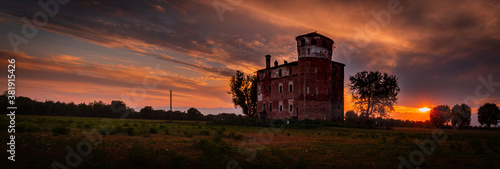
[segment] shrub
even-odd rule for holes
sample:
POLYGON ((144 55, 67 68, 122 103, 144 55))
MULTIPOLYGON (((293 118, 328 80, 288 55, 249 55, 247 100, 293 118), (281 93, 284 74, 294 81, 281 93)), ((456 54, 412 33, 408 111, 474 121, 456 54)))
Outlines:
POLYGON ((208 135, 210 135, 210 131, 206 130, 202 130, 201 132, 200 130, 200 135, 210 136, 208 135))
POLYGON ((127 135, 132 136, 134 135, 134 128, 132 127, 128 127, 127 130, 127 135))
POLYGON ((115 128, 114 129, 110 134, 110 135, 119 134, 117 133, 121 133, 125 130, 120 126, 118 126, 115 128))
POLYGON ((165 129, 164 131, 165 135, 169 135, 170 134, 169 129, 165 129))
POLYGON ((239 141, 243 139, 243 135, 239 134, 235 136, 234 135, 234 139, 237 141, 239 141))
POLYGON ((150 130, 149 130, 151 134, 157 134, 157 129, 155 128, 150 128, 150 130))
POLYGON ((60 126, 52 128, 52 130, 51 130, 55 136, 60 135, 67 135, 69 132, 69 128, 68 128, 64 126, 60 126))

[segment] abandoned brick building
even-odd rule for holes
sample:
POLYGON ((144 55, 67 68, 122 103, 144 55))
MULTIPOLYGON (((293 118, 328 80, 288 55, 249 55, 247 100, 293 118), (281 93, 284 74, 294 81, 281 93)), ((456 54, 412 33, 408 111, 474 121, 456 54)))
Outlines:
POLYGON ((344 118, 344 97, 343 92, 344 68, 344 64, 338 62, 332 61, 332 54, 333 40, 318 33, 314 32, 296 37, 298 54, 298 61, 280 64, 276 60, 271 68, 271 56, 266 54, 266 68, 257 71, 257 90, 258 94, 257 111, 260 117, 264 118, 279 119, 296 117, 300 120, 307 119, 314 119, 342 121, 344 118))

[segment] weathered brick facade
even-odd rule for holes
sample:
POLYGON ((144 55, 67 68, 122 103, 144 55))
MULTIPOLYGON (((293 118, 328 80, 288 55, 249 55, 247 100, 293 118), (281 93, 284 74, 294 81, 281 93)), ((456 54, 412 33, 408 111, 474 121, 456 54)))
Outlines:
POLYGON ((261 117, 277 119, 288 118, 295 116, 300 120, 307 119, 317 119, 342 121, 344 117, 344 99, 343 94, 344 64, 332 61, 332 46, 334 42, 328 38, 315 32, 296 37, 298 53, 298 61, 288 63, 286 62, 280 66, 276 60, 271 68, 271 55, 266 55, 266 68, 257 71, 257 88, 258 96, 257 111, 261 117))

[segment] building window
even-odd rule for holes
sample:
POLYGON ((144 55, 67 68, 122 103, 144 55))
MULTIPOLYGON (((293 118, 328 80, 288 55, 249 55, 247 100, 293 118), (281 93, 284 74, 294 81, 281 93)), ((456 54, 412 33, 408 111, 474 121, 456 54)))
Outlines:
POLYGON ((303 39, 302 38, 300 46, 304 46, 305 44, 305 40, 303 39))
POLYGON ((283 106, 281 104, 280 106, 280 112, 284 111, 283 110, 283 106))
POLYGON ((272 85, 269 85, 269 93, 272 93, 272 85))
POLYGON ((308 50, 308 54, 310 54, 311 49, 309 47, 308 50))
POLYGON ((268 71, 268 78, 271 78, 271 71, 268 71))
POLYGON ((264 85, 263 87, 262 94, 264 94, 266 89, 264 85))
POLYGON ((282 77, 282 69, 279 69, 279 77, 282 77))
POLYGON ((272 112, 272 103, 269 103, 269 112, 272 112))
POLYGON ((293 105, 289 105, 289 111, 292 112, 293 112, 293 105))
POLYGON ((283 87, 281 83, 279 86, 279 93, 282 93, 283 89, 282 91, 283 87))
POLYGON ((289 75, 292 75, 292 67, 289 67, 289 75))
POLYGON ((289 85, 289 92, 293 92, 293 83, 292 83, 290 84, 289 85))
POLYGON ((266 103, 263 102, 263 111, 266 111, 266 103))
POLYGON ((316 45, 316 40, 314 38, 311 42, 311 45, 316 45))

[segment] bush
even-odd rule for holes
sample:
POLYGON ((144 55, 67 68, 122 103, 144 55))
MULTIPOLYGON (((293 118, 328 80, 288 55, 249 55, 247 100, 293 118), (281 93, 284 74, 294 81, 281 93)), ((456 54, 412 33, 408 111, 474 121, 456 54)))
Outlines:
POLYGON ((210 135, 210 131, 206 130, 202 130, 201 132, 200 130, 200 135, 210 136, 208 135, 210 135))
POLYGON ((157 134, 157 129, 155 128, 150 128, 150 130, 149 130, 151 134, 157 134))
POLYGON ((239 134, 235 136, 234 135, 234 139, 237 141, 239 141, 243 139, 243 135, 239 134))
POLYGON ((125 130, 120 126, 118 126, 115 128, 114 129, 110 134, 110 135, 119 134, 117 133, 121 133, 125 130))
POLYGON ((60 135, 67 135, 69 132, 69 128, 63 126, 60 126, 52 128, 52 130, 51 130, 55 136, 60 135))
POLYGON ((164 131, 165 135, 169 135, 170 134, 169 129, 165 129, 164 131))
POLYGON ((134 128, 132 127, 128 127, 127 130, 127 135, 132 136, 134 135, 134 128))

